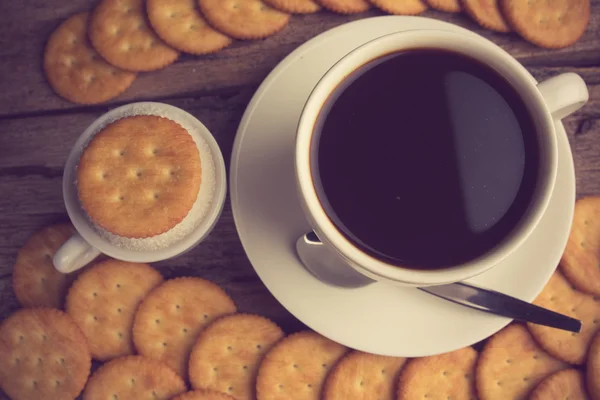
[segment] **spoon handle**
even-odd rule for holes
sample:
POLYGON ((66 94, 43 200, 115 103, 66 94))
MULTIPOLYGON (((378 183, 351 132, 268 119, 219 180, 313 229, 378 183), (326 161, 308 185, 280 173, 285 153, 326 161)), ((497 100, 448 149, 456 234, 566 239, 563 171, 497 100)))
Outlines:
POLYGON ((551 327, 576 333, 580 333, 582 326, 582 322, 576 319, 567 316, 492 290, 477 287, 464 283, 460 282, 451 284, 426 287, 420 287, 419 289, 452 302, 482 311, 506 317, 517 320, 551 327))

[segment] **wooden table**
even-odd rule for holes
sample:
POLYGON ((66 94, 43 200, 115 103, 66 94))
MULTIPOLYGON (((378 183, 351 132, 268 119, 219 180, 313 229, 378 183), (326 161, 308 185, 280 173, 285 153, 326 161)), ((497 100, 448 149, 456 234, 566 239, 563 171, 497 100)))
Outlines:
MULTIPOLYGON (((198 57, 184 55, 174 64, 161 71, 141 74, 128 91, 108 104, 90 107, 72 104, 56 96, 47 84, 41 68, 44 45, 50 33, 68 16, 76 12, 90 9, 96 2, 88 0, 30 0, 16 1, 0 0, 0 320, 18 308, 11 286, 11 274, 16 252, 30 234, 44 225, 67 219, 61 192, 62 169, 72 145, 85 128, 97 117, 118 105, 141 100, 161 101, 183 108, 204 122, 216 137, 228 165, 237 127, 243 112, 256 88, 280 60, 301 44, 320 33, 349 21, 380 15, 376 10, 356 16, 341 16, 326 12, 305 16, 295 16, 282 32, 263 41, 237 42, 229 48, 213 55, 198 57)), ((576 44, 566 49, 550 51, 535 47, 514 34, 496 34, 480 28, 465 16, 429 11, 424 16, 445 20, 468 28, 494 41, 512 54, 540 80, 569 70, 582 75, 589 86, 591 102, 576 114, 566 119, 565 124, 574 153, 578 196, 600 194, 600 0, 592 0, 592 17, 585 36, 576 44)), ((235 229, 231 208, 228 202, 217 227, 204 243, 186 255, 157 265, 166 277, 198 275, 217 282, 233 296, 241 311, 259 313, 273 319, 289 333, 304 327, 276 301, 257 277, 244 252, 235 229)))

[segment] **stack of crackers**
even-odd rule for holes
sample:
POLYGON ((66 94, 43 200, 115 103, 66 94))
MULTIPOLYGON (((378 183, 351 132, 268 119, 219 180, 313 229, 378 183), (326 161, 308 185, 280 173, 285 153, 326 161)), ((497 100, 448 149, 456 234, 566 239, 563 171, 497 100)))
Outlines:
POLYGON ((84 400, 154 399, 159 400, 269 400, 273 399, 340 400, 366 399, 397 400, 449 399, 454 400, 532 399, 537 400, 600 400, 600 196, 577 201, 572 231, 561 264, 534 303, 582 320, 584 328, 579 335, 533 324, 511 324, 487 340, 481 352, 469 347, 445 354, 414 359, 380 356, 350 350, 312 331, 301 331, 287 336, 275 323, 262 316, 238 312, 235 302, 216 284, 198 277, 187 277, 165 280, 159 272, 149 265, 106 259, 84 269, 75 276, 59 274, 52 265, 52 256, 74 230, 69 224, 54 225, 35 233, 19 252, 13 273, 14 292, 23 307, 0 323, 0 387, 13 399, 74 399, 81 394, 84 400), (91 359, 104 363, 92 373, 91 359))
POLYGON ((44 70, 50 84, 57 94, 74 103, 95 104, 107 101, 119 95, 133 83, 137 73, 161 69, 176 61, 181 52, 199 55, 216 52, 230 45, 235 39, 244 40, 263 39, 280 31, 287 25, 292 14, 314 13, 324 8, 334 12, 345 14, 361 13, 374 6, 390 14, 413 15, 422 13, 429 7, 442 11, 455 13, 463 10, 483 27, 500 32, 515 31, 527 40, 541 47, 560 48, 571 45, 583 35, 590 17, 590 0, 436 0, 173 0, 102 0, 91 13, 85 12, 71 16, 54 31, 47 44, 44 57, 44 70))

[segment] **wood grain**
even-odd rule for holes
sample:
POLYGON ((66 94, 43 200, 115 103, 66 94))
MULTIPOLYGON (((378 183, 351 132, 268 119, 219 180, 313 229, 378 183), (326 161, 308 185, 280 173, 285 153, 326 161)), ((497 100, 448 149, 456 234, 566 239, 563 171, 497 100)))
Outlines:
MULTIPOLYGON (((332 27, 357 19, 382 15, 376 10, 353 16, 340 16, 327 12, 293 17, 291 23, 279 34, 261 41, 236 43, 228 49, 209 56, 183 56, 173 65, 161 71, 142 74, 124 95, 103 106, 85 107, 66 102, 53 93, 46 82, 41 69, 42 54, 47 37, 67 17, 75 12, 92 9, 96 2, 88 0, 25 0, 21 1, 0 1, 0 321, 18 307, 11 286, 11 272, 17 250, 31 233, 43 226, 66 218, 61 191, 62 168, 73 144, 82 131, 96 118, 115 106, 133 101, 150 100, 165 102, 187 110, 206 124, 216 137, 228 165, 237 127, 244 110, 256 88, 273 67, 299 45, 332 27)), ((527 43, 514 34, 501 34, 483 30, 465 16, 429 11, 423 15, 458 24, 479 33, 503 47, 527 67, 537 79, 541 80, 563 72, 575 72, 583 76, 590 88, 590 102, 580 111, 564 121, 572 148, 576 171, 578 196, 600 194, 600 0, 592 0, 592 16, 586 34, 575 46, 556 51, 541 49, 527 43)), ((273 319, 289 333, 304 327, 274 299, 257 277, 244 252, 236 232, 230 206, 228 201, 222 217, 209 238, 189 254, 156 265, 166 277, 195 275, 213 280, 224 287, 234 298, 242 311, 259 313, 273 319)), ((0 390, 0 400, 7 398, 0 390)))
MULTIPOLYGON (((293 17, 290 23, 282 32, 265 40, 252 42, 237 42, 229 48, 212 55, 198 57, 184 56, 176 63, 161 71, 141 74, 129 90, 110 104, 129 102, 135 99, 152 99, 182 97, 219 90, 244 86, 256 86, 285 55, 307 40, 331 28, 356 19, 382 15, 380 11, 373 10, 360 15, 342 16, 327 12, 293 17)), ((0 115, 11 115, 62 109, 73 109, 73 105, 54 95, 46 83, 41 71, 42 55, 46 39, 62 20, 73 13, 92 8, 94 3, 88 0, 58 1, 31 0, 14 2, 3 2, 4 13, 0 17, 0 86, 3 90, 0 115)), ((541 49, 522 40, 514 34, 499 34, 481 28, 465 16, 428 11, 424 16, 445 20, 465 27, 485 36, 501 46, 526 65, 561 66, 574 66, 597 65, 600 59, 597 40, 600 34, 600 0, 593 0, 591 21, 584 37, 573 46, 556 51, 541 49)))

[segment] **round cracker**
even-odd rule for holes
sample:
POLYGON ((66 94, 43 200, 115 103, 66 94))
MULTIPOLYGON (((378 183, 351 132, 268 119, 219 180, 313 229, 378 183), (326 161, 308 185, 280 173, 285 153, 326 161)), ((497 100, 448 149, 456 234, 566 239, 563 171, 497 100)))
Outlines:
POLYGON ((247 314, 235 314, 223 317, 214 322, 201 332, 191 353, 189 361, 189 372, 190 382, 193 388, 211 389, 228 394, 239 400, 251 400, 255 398, 255 382, 259 364, 262 359, 272 346, 284 336, 284 332, 274 323, 266 318, 260 316, 247 314))
POLYGON ((202 171, 198 148, 190 134, 176 122, 166 118, 150 115, 139 115, 120 119, 110 124, 97 133, 82 153, 77 169, 77 183, 79 199, 90 218, 103 229, 117 235, 129 238, 146 238, 161 234, 174 227, 185 218, 196 200, 200 188, 202 171))
POLYGON ((258 400, 265 400, 291 398, 298 400, 319 400, 325 379, 330 371, 346 352, 347 348, 324 337, 312 331, 303 331, 286 337, 273 347, 265 356, 259 368, 256 387, 258 400))
POLYGON ((147 264, 132 263, 116 260, 107 260, 95 265, 81 274, 71 287, 66 300, 66 311, 72 317, 82 330, 87 338, 93 359, 104 361, 121 356, 134 354, 134 350, 131 332, 135 313, 139 305, 149 292, 163 281, 161 274, 147 264))
POLYGON ((600 400, 600 333, 595 335, 595 336, 590 346, 586 371, 587 388, 591 397, 595 400, 600 400))
POLYGON ((286 13, 299 14, 315 13, 321 10, 321 6, 313 0, 263 0, 268 4, 277 9, 286 13))
POLYGON ((429 6, 434 9, 445 12, 452 13, 457 13, 463 11, 459 0, 426 0, 429 6))
POLYGON ((528 324, 528 328, 536 340, 547 352, 564 361, 574 364, 581 364, 585 362, 589 345, 594 335, 600 327, 600 299, 580 292, 574 289, 560 272, 556 271, 534 302, 537 305, 580 320, 584 323, 581 332, 575 333, 534 324, 528 324))
POLYGON ((215 391, 210 390, 198 389, 181 394, 170 400, 236 400, 236 399, 226 394, 215 391))
POLYGON ((168 44, 178 50, 196 55, 212 53, 229 46, 232 42, 231 38, 213 29, 197 9, 196 0, 147 0, 146 7, 150 23, 158 35, 168 44))
POLYGON ((179 57, 179 52, 166 44, 153 32, 146 20, 146 15, 144 7, 144 0, 102 0, 93 12, 89 26, 89 36, 92 44, 99 54, 111 64, 123 69, 131 71, 150 71, 160 69, 174 62, 179 57))
POLYGON ((480 355, 476 368, 476 384, 478 396, 482 400, 525 400, 538 383, 550 375, 563 369, 567 368, 567 364, 553 357, 540 348, 531 335, 523 325, 517 324, 511 324, 492 336, 485 345, 480 355))
POLYGON ((323 400, 345 399, 350 400, 369 400, 373 399, 386 400, 394 400, 396 396, 396 385, 398 374, 407 360, 402 357, 390 357, 371 354, 358 351, 352 351, 343 357, 336 365, 326 379, 323 394, 323 400))
POLYGON ((12 400, 34 399, 55 400, 66 400, 75 399, 82 390, 90 373, 91 363, 90 352, 84 335, 74 321, 64 312, 50 308, 31 308, 18 310, 3 321, 0 326, 0 386, 12 400))
POLYGON ((590 0, 541 0, 537 1, 525 0, 501 0, 501 4, 505 18, 517 33, 527 40, 541 47, 550 48, 564 48, 574 43, 584 34, 590 18, 590 0))
POLYGON ((370 3, 366 0, 317 0, 319 4, 331 11, 342 14, 352 14, 361 13, 366 11, 371 8, 370 3))
POLYGON ((89 13, 85 12, 71 16, 52 33, 45 48, 43 66, 45 74, 50 85, 58 95, 74 103, 85 104, 96 104, 104 102, 116 97, 126 90, 133 82, 136 77, 135 73, 124 71, 113 66, 104 61, 90 43, 87 36, 87 28, 89 13))
POLYGON ((397 400, 420 400, 425 398, 465 400, 471 400, 476 398, 476 393, 474 381, 475 366, 477 359, 477 353, 471 346, 453 352, 410 360, 400 374, 397 400))
POLYGON ((141 356, 128 356, 115 359, 103 365, 90 377, 83 394, 83 400, 103 400, 140 399, 167 400, 187 390, 183 379, 163 363, 141 356))
POLYGON ((18 252, 12 275, 12 285, 17 299, 22 307, 45 307, 62 308, 67 291, 74 276, 60 273, 53 265, 53 258, 57 250, 67 241, 74 231, 73 226, 69 223, 60 223, 43 228, 32 235, 18 252))
POLYGON ((199 0, 199 5, 202 12, 208 21, 218 30, 232 37, 243 40, 264 38, 272 35, 283 29, 288 23, 290 18, 290 14, 279 11, 260 0, 237 0, 233 1, 213 0, 199 0))
POLYGON ((169 280, 156 288, 149 294, 139 307, 134 319, 133 336, 135 347, 140 354, 162 361, 177 372, 181 377, 187 377, 189 355, 199 334, 206 326, 219 317, 236 312, 236 307, 232 299, 217 285, 201 278, 188 277, 169 280))
POLYGON ((391 14, 402 15, 416 15, 421 13, 427 10, 427 6, 426 3, 420 0, 370 0, 371 3, 380 9, 386 12, 391 14))
POLYGON ((584 378, 583 374, 579 371, 574 369, 567 369, 556 373, 548 377, 539 384, 529 397, 529 400, 563 400, 567 399, 578 400, 588 400, 589 398, 586 392, 584 378))
POLYGON ((470 17, 482 27, 499 32, 510 32, 511 28, 505 19, 500 9, 499 0, 462 0, 462 7, 470 17))
POLYGON ((584 292, 600 296, 600 196, 582 198, 576 202, 573 220, 568 241, 560 263, 561 270, 570 282, 578 289, 584 292))

